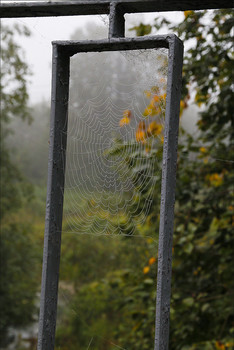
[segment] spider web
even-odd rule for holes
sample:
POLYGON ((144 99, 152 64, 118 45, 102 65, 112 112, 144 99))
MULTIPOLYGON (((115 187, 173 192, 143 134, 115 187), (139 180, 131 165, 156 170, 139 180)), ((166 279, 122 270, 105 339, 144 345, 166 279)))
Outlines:
MULTIPOLYGON (((165 94, 167 70, 167 49, 151 49, 116 52, 84 53, 78 54, 71 59, 71 64, 65 181, 63 230, 59 292, 58 315, 57 322, 59 330, 63 329, 73 314, 73 320, 81 331, 84 349, 93 349, 105 347, 109 349, 126 349, 126 345, 121 342, 116 342, 102 323, 101 315, 96 311, 95 297, 84 305, 82 301, 86 293, 85 289, 97 285, 101 286, 105 278, 118 279, 118 273, 128 273, 129 266, 134 266, 134 270, 142 274, 142 261, 156 256, 158 242, 156 230, 152 238, 152 229, 145 232, 143 228, 155 199, 154 193, 161 190, 161 154, 158 154, 158 148, 162 150, 165 104, 161 104, 161 113, 146 113, 153 98, 165 94), (149 133, 148 129, 152 122, 156 123, 161 131, 157 134, 149 133), (142 258, 142 247, 150 254, 146 258, 142 258), (140 132, 148 136, 142 138, 140 132)), ((108 298, 108 306, 115 302, 119 292, 117 287, 108 298)), ((132 288, 133 280, 125 279, 125 288, 132 288)), ((156 276, 157 264, 150 266, 151 272, 156 276)), ((156 277, 153 281, 156 292, 156 277)), ((124 324, 124 318, 118 321, 124 324)), ((99 294, 96 299, 104 297, 99 294)), ((159 216, 159 203, 157 203, 158 212, 159 216)), ((161 196, 156 196, 158 202, 161 196)), ((116 325, 112 324, 110 330, 116 325)))
POLYGON ((160 178, 161 161, 152 150, 157 148, 159 136, 150 135, 144 140, 137 139, 136 131, 139 126, 144 124, 145 131, 154 119, 163 129, 164 121, 164 106, 159 114, 155 116, 144 115, 144 111, 149 107, 150 100, 146 95, 154 96, 156 87, 158 95, 165 93, 167 68, 165 49, 151 49, 131 51, 91 53, 80 53, 71 59, 71 76, 69 110, 67 157, 66 163, 65 184, 64 219, 63 232, 71 232, 79 234, 108 235, 138 235, 138 227, 144 223, 152 204, 153 193, 156 183, 160 178), (130 165, 130 156, 133 166, 130 165))

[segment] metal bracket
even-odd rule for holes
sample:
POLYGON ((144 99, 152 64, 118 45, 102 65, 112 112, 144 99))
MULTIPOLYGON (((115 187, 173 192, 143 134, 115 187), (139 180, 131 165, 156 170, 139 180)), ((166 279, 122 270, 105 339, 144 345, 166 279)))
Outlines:
POLYGON ((119 4, 115 2, 111 2, 110 4, 109 23, 109 38, 113 38, 124 37, 125 35, 125 24, 124 11, 122 8, 121 4, 119 4))

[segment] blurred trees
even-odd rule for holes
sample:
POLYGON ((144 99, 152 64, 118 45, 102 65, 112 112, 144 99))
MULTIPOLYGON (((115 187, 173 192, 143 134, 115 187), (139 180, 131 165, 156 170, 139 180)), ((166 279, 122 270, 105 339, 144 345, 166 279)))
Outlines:
POLYGON ((31 199, 33 193, 31 185, 26 181, 12 160, 12 150, 7 143, 7 138, 12 131, 11 124, 14 119, 19 118, 23 120, 31 121, 31 117, 27 105, 28 95, 26 85, 26 79, 29 73, 28 67, 24 61, 23 53, 15 39, 15 35, 29 35, 28 30, 22 26, 15 26, 13 29, 6 26, 1 26, 1 96, 1 156, 0 160, 1 180, 1 239, 0 243, 1 263, 0 306, 1 313, 0 328, 1 347, 5 346, 8 341, 8 331, 10 327, 18 327, 29 323, 32 319, 33 314, 35 310, 34 302, 37 285, 35 278, 35 271, 32 267, 35 261, 34 245, 31 236, 32 226, 25 220, 21 220, 18 214, 23 205, 31 199))
POLYGON ((48 157, 49 139, 49 122, 50 112, 49 103, 45 101, 42 101, 30 107, 33 120, 30 124, 27 121, 17 118, 10 124, 14 132, 7 137, 7 145, 13 150, 12 155, 12 160, 17 166, 23 175, 34 185, 41 187, 45 187, 47 178, 48 157))

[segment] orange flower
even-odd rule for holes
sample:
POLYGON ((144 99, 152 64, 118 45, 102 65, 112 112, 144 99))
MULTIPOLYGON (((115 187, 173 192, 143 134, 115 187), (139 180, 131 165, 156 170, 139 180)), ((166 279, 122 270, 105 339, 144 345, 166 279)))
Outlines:
POLYGON ((151 147, 149 146, 145 148, 145 152, 148 153, 151 151, 151 147))
POLYGON ((151 136, 155 136, 159 135, 162 131, 162 125, 158 124, 154 121, 153 122, 149 124, 149 126, 147 130, 148 135, 151 136))
POLYGON ((156 94, 153 98, 154 103, 155 102, 159 102, 159 96, 157 95, 156 94))
POLYGON ((147 98, 150 98, 151 96, 151 91, 148 90, 144 91, 144 92, 147 98))
POLYGON ((193 11, 189 10, 190 11, 184 11, 184 14, 185 18, 186 18, 193 14, 193 11))
POLYGON ((187 106, 187 103, 185 101, 181 100, 180 103, 180 112, 179 116, 181 117, 182 114, 184 110, 187 106))
POLYGON ((143 121, 141 121, 138 126, 138 128, 136 132, 136 138, 137 142, 145 143, 146 142, 146 138, 147 136, 145 132, 145 127, 146 129, 145 122, 143 121))
POLYGON ((160 98, 160 100, 164 100, 165 102, 166 98, 166 93, 164 93, 164 94, 159 96, 160 98))
POLYGON ((155 263, 156 262, 156 258, 155 257, 151 257, 149 260, 149 265, 151 265, 155 263))
POLYGON ((136 132, 136 141, 138 142, 145 143, 146 141, 146 135, 144 130, 138 129, 136 132))
POLYGON ((217 350, 221 349, 219 350, 225 350, 225 348, 224 343, 223 345, 220 341, 216 341, 215 344, 217 350))
POLYGON ((130 121, 129 117, 126 116, 122 118, 119 122, 120 127, 125 126, 123 125, 127 125, 131 122, 130 121))
POLYGON ((123 115, 123 117, 126 117, 131 118, 132 114, 130 110, 124 110, 123 115))
POLYGON ((149 266, 146 266, 145 268, 144 266, 143 273, 146 274, 150 271, 150 267, 149 266))
POLYGON ((145 130, 146 126, 144 121, 141 121, 139 124, 138 129, 143 130, 145 130))
POLYGON ((148 107, 146 107, 143 113, 143 116, 147 117, 148 116, 152 114, 152 109, 149 105, 148 107))
POLYGON ((204 147, 200 147, 199 151, 204 154, 205 153, 207 153, 207 149, 204 147))
POLYGON ((206 179, 207 177, 207 179, 210 183, 212 185, 215 187, 216 187, 220 186, 223 182, 223 174, 213 173, 215 174, 207 175, 206 179))
POLYGON ((185 103, 182 99, 180 102, 180 108, 183 109, 184 109, 185 105, 185 103))

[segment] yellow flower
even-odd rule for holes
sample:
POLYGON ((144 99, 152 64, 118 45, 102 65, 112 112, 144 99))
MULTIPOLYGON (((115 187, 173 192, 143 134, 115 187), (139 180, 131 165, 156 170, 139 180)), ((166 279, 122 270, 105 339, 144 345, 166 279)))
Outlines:
POLYGON ((146 274, 150 271, 150 267, 149 266, 146 266, 145 268, 144 266, 143 273, 146 274))
POLYGON ((164 100, 165 102, 166 98, 166 93, 162 94, 164 95, 160 95, 160 100, 164 100))
POLYGON ((225 343, 225 346, 228 347, 233 347, 234 346, 234 342, 232 341, 233 342, 229 342, 225 343))
POLYGON ((159 135, 162 131, 162 125, 158 124, 154 121, 150 123, 147 130, 147 134, 150 136, 155 136, 159 135))
POLYGON ((151 151, 151 147, 149 146, 148 145, 145 149, 145 152, 148 153, 151 151))
POLYGON ((127 125, 131 122, 130 121, 129 117, 123 117, 120 121, 119 123, 120 127, 125 126, 123 125, 127 125))
POLYGON ((132 115, 130 110, 124 110, 123 115, 123 117, 128 117, 129 119, 132 115))
POLYGON ((225 350, 225 345, 220 342, 221 341, 216 341, 215 344, 217 350, 225 350))
POLYGON ((151 257, 149 260, 149 265, 151 265, 155 263, 156 262, 156 258, 155 257, 151 257))
POLYGON ((186 18, 193 14, 193 11, 189 10, 190 11, 184 11, 184 14, 185 18, 186 18))
POLYGON ((184 109, 185 105, 185 103, 182 99, 180 102, 180 108, 183 109, 184 109))
POLYGON ((132 115, 131 111, 129 110, 124 110, 123 112, 123 116, 119 123, 120 127, 121 127, 130 123, 130 119, 132 115))
POLYGON ((139 128, 136 132, 136 141, 138 142, 145 143, 146 141, 146 135, 144 130, 140 129, 139 128))
POLYGON ((181 117, 183 112, 186 107, 187 109, 187 103, 185 101, 181 100, 180 103, 180 112, 179 116, 181 117))
POLYGON ((143 116, 147 117, 148 116, 152 114, 152 109, 149 105, 148 107, 146 107, 143 113, 143 116))
POLYGON ((139 129, 141 130, 145 130, 146 126, 145 122, 143 121, 141 121, 138 126, 139 129))
POLYGON ((159 102, 160 99, 158 95, 155 95, 153 98, 153 102, 159 102))
POLYGON ((215 174, 207 175, 208 182, 209 181, 212 186, 216 187, 220 186, 223 182, 223 174, 213 173, 215 174))
POLYGON ((204 147, 200 147, 199 151, 204 154, 205 153, 207 153, 207 149, 204 147))
POLYGON ((144 92, 147 98, 150 98, 151 96, 151 91, 148 90, 144 91, 144 92))

